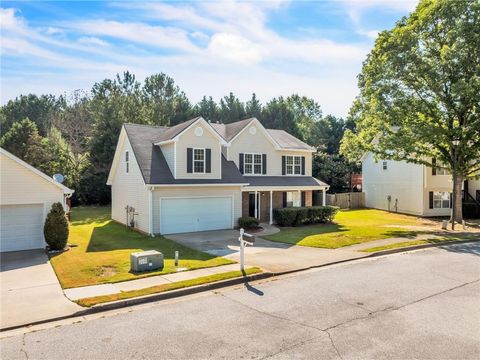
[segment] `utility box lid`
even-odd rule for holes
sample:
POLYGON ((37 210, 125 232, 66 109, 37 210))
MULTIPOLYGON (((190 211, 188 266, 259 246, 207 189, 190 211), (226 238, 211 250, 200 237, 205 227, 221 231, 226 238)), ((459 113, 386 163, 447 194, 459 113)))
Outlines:
POLYGON ((153 250, 147 250, 149 251, 145 251, 139 252, 131 253, 131 256, 137 257, 144 256, 158 255, 161 254, 159 251, 153 250))

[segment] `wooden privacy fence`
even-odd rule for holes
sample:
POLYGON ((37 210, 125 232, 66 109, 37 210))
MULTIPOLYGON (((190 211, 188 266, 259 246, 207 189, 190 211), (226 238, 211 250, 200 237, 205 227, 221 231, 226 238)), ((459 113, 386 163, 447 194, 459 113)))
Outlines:
POLYGON ((365 207, 365 193, 361 192, 352 192, 350 193, 327 194, 327 205, 337 206, 343 209, 350 208, 350 209, 361 208, 365 207))

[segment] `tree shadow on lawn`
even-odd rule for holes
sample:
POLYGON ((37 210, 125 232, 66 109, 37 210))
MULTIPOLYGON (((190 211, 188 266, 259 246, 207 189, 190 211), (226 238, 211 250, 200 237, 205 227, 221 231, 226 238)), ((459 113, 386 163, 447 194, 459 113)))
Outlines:
POLYGON ((86 252, 100 252, 122 250, 156 250, 162 252, 165 258, 174 258, 175 251, 179 251, 181 259, 198 260, 210 260, 218 257, 213 255, 190 248, 173 241, 160 236, 151 237, 132 230, 128 229, 123 225, 111 221, 106 224, 101 226, 96 226, 93 230, 87 246, 86 252))

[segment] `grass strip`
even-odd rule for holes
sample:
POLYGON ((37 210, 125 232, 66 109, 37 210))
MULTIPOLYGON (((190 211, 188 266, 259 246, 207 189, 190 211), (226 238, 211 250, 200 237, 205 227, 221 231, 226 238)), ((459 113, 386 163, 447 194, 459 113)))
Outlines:
POLYGON ((469 240, 480 240, 480 238, 473 236, 467 236, 462 238, 452 237, 445 237, 433 239, 417 240, 402 242, 394 243, 382 246, 380 246, 364 249, 358 251, 371 253, 376 252, 393 249, 400 248, 415 246, 419 245, 440 243, 447 242, 451 242, 469 240))
MULTIPOLYGON (((137 290, 126 291, 115 294, 98 296, 80 299, 75 302, 81 306, 90 307, 102 303, 115 301, 148 295, 194 286, 220 281, 243 276, 242 271, 231 271, 229 272, 219 273, 187 280, 165 284, 155 286, 137 290)), ((245 269, 245 275, 250 275, 262 272, 260 268, 256 267, 245 269)))

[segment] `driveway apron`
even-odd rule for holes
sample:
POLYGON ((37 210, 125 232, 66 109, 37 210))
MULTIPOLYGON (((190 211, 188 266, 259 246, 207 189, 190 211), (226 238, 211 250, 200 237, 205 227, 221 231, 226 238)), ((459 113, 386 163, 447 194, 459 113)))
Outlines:
POLYGON ((43 250, 34 250, 30 251, 9 252, 1 254, 0 280, 1 288, 1 329, 5 328, 70 315, 82 309, 81 307, 70 301, 65 297, 57 278, 50 264, 47 256, 43 250))

